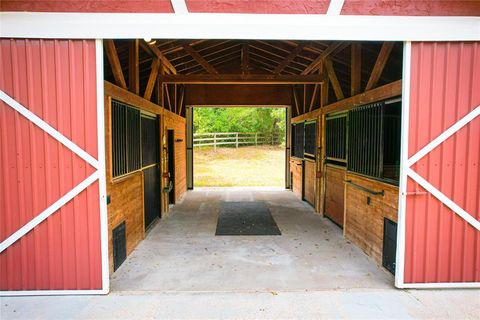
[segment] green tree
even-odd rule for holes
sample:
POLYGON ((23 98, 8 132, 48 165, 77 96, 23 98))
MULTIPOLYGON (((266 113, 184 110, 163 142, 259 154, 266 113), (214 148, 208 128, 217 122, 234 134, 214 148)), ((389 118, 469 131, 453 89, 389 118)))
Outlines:
POLYGON ((278 134, 279 142, 283 144, 285 137, 285 124, 286 112, 285 108, 254 108, 250 107, 228 108, 206 108, 202 107, 194 109, 194 133, 230 132, 255 132, 268 135, 274 133, 278 134))

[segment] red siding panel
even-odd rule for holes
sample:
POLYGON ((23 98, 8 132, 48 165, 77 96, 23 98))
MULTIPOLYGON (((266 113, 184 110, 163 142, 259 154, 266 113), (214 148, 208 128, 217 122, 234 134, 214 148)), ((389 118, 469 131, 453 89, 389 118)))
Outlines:
MULTIPOLYGON (((16 100, 94 157, 98 159, 97 128, 95 41, 43 40, 16 40, 2 39, 0 43, 0 60, 3 67, 0 73, 0 89, 16 100)), ((0 254, 0 290, 81 289, 101 289, 101 260, 99 190, 97 181, 64 206, 0 254)), ((4 240, 95 171, 92 167, 34 124, 4 103, 0 101, 0 162, 0 241, 4 240)))
POLYGON ((394 16, 480 16, 480 1, 476 0, 389 0, 345 0, 341 13, 343 15, 371 15, 394 16))
MULTIPOLYGON (((410 120, 409 127, 409 157, 414 154, 480 104, 480 43, 412 43, 410 120)), ((406 206, 406 234, 405 283, 466 282, 480 282, 480 232, 474 228, 433 196, 429 194, 425 195, 408 196, 406 206)), ((480 185, 480 118, 477 117, 412 166, 412 169, 470 214, 480 221, 480 198, 478 192, 480 185)), ((421 189, 413 180, 409 178, 406 189, 410 191, 421 189)))
POLYGON ((200 13, 237 13, 260 14, 322 14, 326 13, 330 2, 330 0, 304 0, 300 1, 292 0, 257 0, 253 1, 249 0, 186 0, 187 7, 189 12, 200 13))
POLYGON ((0 11, 16 11, 39 12, 71 12, 110 13, 172 13, 173 11, 170 0, 83 0, 33 0, 2 0, 0 4, 0 11))

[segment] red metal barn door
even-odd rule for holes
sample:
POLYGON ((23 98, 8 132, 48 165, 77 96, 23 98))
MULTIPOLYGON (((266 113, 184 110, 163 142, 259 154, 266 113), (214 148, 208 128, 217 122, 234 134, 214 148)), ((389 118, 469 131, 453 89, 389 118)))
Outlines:
POLYGON ((404 106, 404 138, 400 207, 404 208, 404 224, 399 243, 400 250, 405 257, 400 262, 402 274, 397 279, 397 285, 405 287, 480 287, 480 167, 480 42, 439 42, 417 43, 406 44, 406 71, 404 92, 409 96, 404 106))
POLYGON ((103 123, 103 106, 98 104, 98 94, 103 94, 103 89, 97 91, 97 73, 100 61, 97 47, 101 48, 101 42, 76 40, 36 40, 2 39, 0 43, 0 59, 2 67, 0 73, 0 287, 2 294, 51 293, 54 289, 58 293, 102 293, 109 289, 105 278, 104 251, 101 234, 104 227, 104 178, 103 128, 98 124, 103 123))

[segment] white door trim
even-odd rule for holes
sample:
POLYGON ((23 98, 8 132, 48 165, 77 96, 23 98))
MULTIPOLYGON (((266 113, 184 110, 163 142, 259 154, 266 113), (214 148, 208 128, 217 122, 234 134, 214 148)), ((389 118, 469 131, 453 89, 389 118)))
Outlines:
POLYGON ((0 27, 4 38, 102 39, 107 38, 121 39, 136 38, 169 39, 221 39, 318 40, 411 41, 473 41, 480 40, 480 17, 388 16, 365 16, 302 14, 233 14, 211 13, 168 14, 156 13, 73 13, 1 12, 0 17, 0 27))
POLYGON ((403 62, 402 97, 401 124, 401 141, 400 164, 399 193, 399 198, 397 224, 397 244, 396 261, 395 284, 396 288, 404 288, 405 243, 405 238, 406 230, 405 226, 406 222, 405 216, 407 180, 408 144, 409 130, 410 89, 411 75, 411 41, 405 41, 403 47, 403 62))

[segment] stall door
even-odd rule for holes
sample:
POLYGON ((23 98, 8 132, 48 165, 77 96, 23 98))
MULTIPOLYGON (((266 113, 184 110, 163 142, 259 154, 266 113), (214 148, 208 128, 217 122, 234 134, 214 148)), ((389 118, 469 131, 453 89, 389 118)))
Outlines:
POLYGON ((409 287, 480 287, 480 281, 480 168, 479 164, 480 154, 480 42, 475 42, 430 42, 405 44, 405 64, 404 95, 409 97, 409 103, 404 103, 403 118, 402 170, 400 199, 401 235, 398 243, 401 249, 397 258, 403 272, 397 272, 396 286, 409 287))
POLYGON ((160 218, 161 214, 160 203, 161 192, 160 191, 160 170, 159 157, 160 151, 159 134, 160 132, 157 118, 142 114, 141 118, 142 142, 142 162, 144 181, 144 221, 145 229, 148 229, 156 219, 160 218))
POLYGON ((107 256, 104 140, 103 131, 103 96, 97 97, 99 85, 103 85, 103 79, 97 79, 97 71, 103 72, 103 53, 101 41, 87 40, 50 40, 0 39, 0 262, 0 289, 2 294, 53 294, 104 293, 108 291, 108 261, 107 256))

